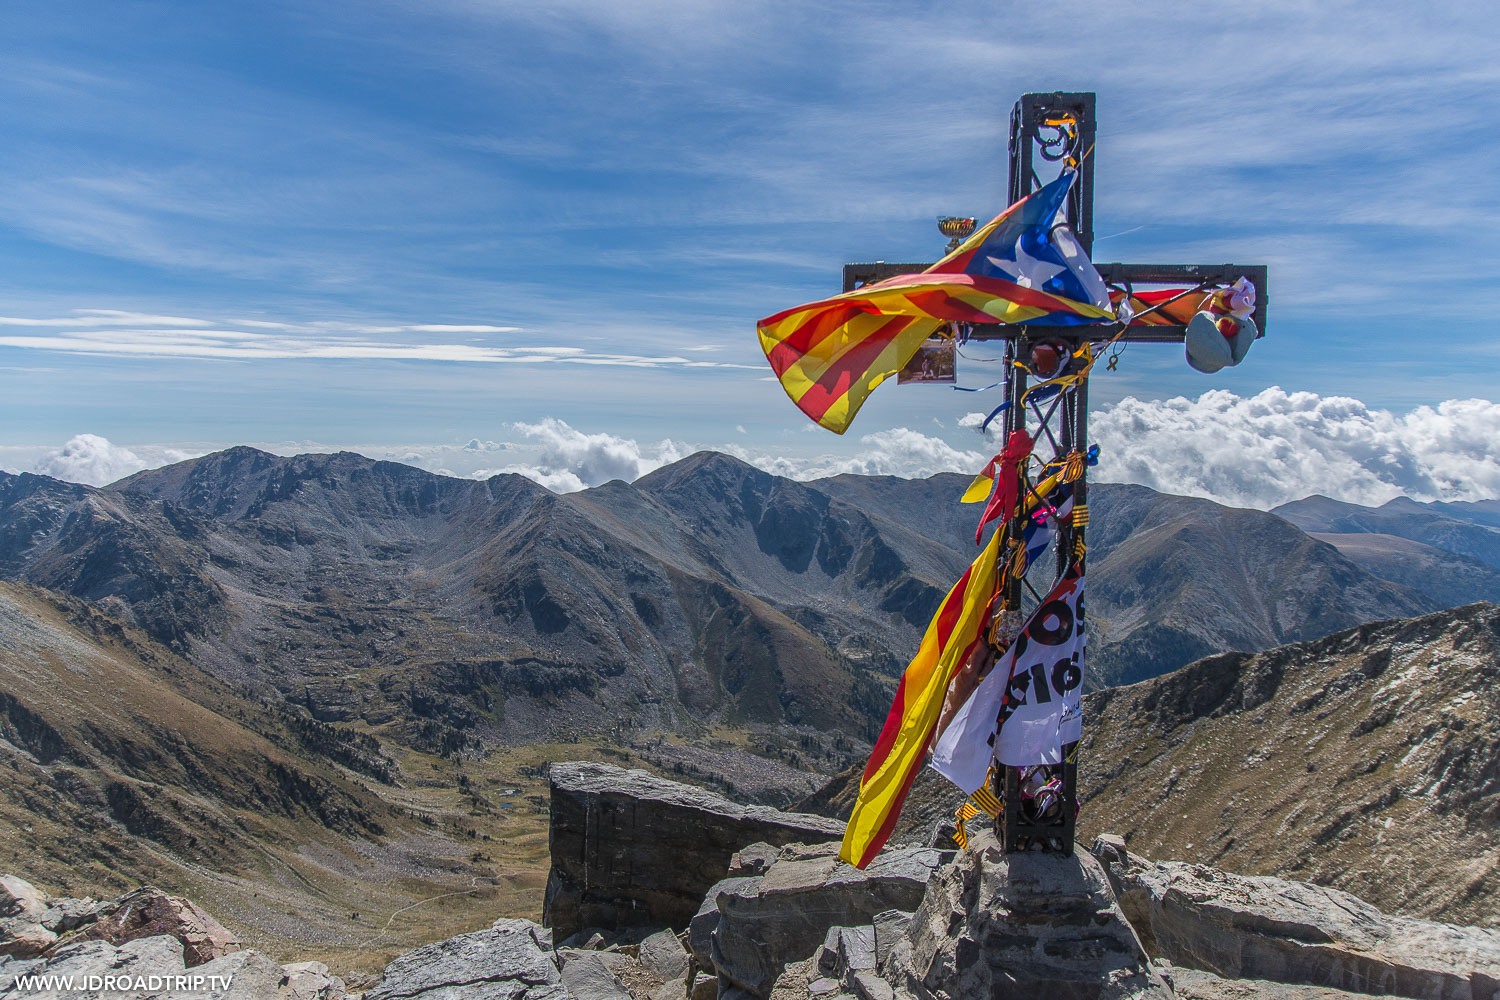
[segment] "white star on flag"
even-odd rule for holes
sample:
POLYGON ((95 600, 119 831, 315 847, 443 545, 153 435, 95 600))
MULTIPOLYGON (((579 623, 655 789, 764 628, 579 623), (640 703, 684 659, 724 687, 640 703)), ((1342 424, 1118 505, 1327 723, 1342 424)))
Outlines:
POLYGON ((1026 252, 1022 245, 1022 239, 1018 238, 1013 248, 1013 261, 991 256, 987 260, 999 270, 1012 278, 1018 286, 1030 288, 1038 287, 1059 273, 1065 270, 1065 266, 1033 257, 1026 252))

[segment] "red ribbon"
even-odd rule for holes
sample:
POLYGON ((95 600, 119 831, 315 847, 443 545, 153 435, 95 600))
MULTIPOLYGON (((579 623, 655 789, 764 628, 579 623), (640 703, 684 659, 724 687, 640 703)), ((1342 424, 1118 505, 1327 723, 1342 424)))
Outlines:
POLYGON ((1012 431, 1002 452, 995 456, 986 468, 986 475, 996 480, 997 487, 984 511, 976 531, 975 539, 976 545, 980 543, 984 527, 991 521, 1003 516, 1007 520, 1014 515, 1019 493, 1019 466, 1031 453, 1034 445, 1033 438, 1023 429, 1012 431))

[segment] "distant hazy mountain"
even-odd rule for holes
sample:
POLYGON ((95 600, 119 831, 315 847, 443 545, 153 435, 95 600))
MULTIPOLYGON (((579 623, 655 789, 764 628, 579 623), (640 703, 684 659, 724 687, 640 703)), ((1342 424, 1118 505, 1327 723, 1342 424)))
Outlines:
MULTIPOLYGON (((1411 615, 1443 606, 1439 600, 1362 568, 1335 550, 1267 512, 1226 507, 1207 500, 1161 494, 1141 486, 1096 483, 1090 489, 1088 612, 1095 623, 1087 682, 1091 689, 1156 676, 1211 653, 1230 649, 1255 650, 1321 635, 1370 620, 1411 615)), ((978 507, 954 503, 969 479, 948 474, 925 480, 843 476, 810 484, 898 523, 925 524, 934 538, 946 541, 965 562, 973 557, 978 507)))
POLYGON ((1377 508, 1337 501, 1323 496, 1313 496, 1275 508, 1273 512, 1306 531, 1332 535, 1381 534, 1402 538, 1500 568, 1500 501, 1420 503, 1404 497, 1394 499, 1377 508))
POLYGON ((897 671, 945 585, 947 550, 897 525, 874 526, 860 510, 723 456, 700 454, 632 485, 619 483, 560 497, 516 475, 472 483, 348 454, 283 458, 240 448, 126 479, 109 490, 95 490, 33 476, 0 477, 0 524, 5 572, 90 598, 110 600, 159 638, 176 643, 222 675, 274 687, 324 720, 408 721, 434 741, 477 730, 524 742, 567 732, 680 726, 694 719, 804 724, 863 733, 888 697, 882 676, 897 671))
MULTIPOLYGON (((102 491, 36 476, 0 474, 0 573, 93 601, 224 678, 271 690, 320 719, 393 727, 416 745, 447 750, 477 738, 520 742, 629 729, 690 729, 715 722, 791 725, 870 738, 889 704, 891 681, 904 667, 940 598, 976 552, 971 531, 979 509, 956 503, 967 477, 948 475, 919 481, 847 476, 806 484, 772 476, 727 456, 699 453, 643 478, 559 496, 518 475, 465 481, 346 453, 282 458, 246 447, 131 476, 102 491)), ((1092 492, 1090 607, 1096 621, 1090 686, 1157 675, 1217 650, 1258 650, 1375 619, 1408 615, 1440 606, 1437 599, 1380 578, 1278 517, 1130 487, 1099 485, 1092 492)))

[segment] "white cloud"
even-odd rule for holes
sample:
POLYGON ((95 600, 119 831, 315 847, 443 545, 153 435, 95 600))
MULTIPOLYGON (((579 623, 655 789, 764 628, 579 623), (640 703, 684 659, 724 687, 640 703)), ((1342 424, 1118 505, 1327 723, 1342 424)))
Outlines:
MULTIPOLYGON (((1453 400, 1399 414, 1371 407, 1356 399, 1271 388, 1247 398, 1219 389, 1197 397, 1150 401, 1129 398, 1096 411, 1090 424, 1102 456, 1094 477, 1102 481, 1139 483, 1164 492, 1207 497, 1226 504, 1265 508, 1316 493, 1374 506, 1402 494, 1418 500, 1500 498, 1500 403, 1481 399, 1453 400)), ((797 446, 779 454, 749 443, 660 441, 653 443, 607 433, 587 433, 556 417, 509 425, 515 440, 497 441, 478 436, 445 444, 371 445, 301 441, 255 445, 282 454, 347 450, 415 465, 441 474, 483 479, 501 473, 521 474, 557 492, 572 492, 617 479, 630 481, 703 448, 718 449, 775 474, 806 481, 845 473, 919 478, 942 472, 974 473, 991 457, 995 444, 968 431, 949 432, 959 444, 906 427, 876 431, 851 440, 809 442, 800 434, 786 437, 797 446)), ((0 464, 97 486, 223 445, 114 445, 99 435, 81 434, 55 449, 0 448, 0 464)), ((959 428, 975 427, 981 415, 969 414, 958 419, 959 428)))
POLYGON ((410 327, 411 330, 423 332, 450 333, 494 333, 515 332, 520 331, 520 327, 510 326, 431 324, 423 324, 410 327))
POLYGON ((539 443, 539 448, 528 461, 474 474, 479 477, 500 473, 515 473, 524 475, 557 492, 571 492, 617 479, 632 481, 647 473, 686 456, 693 450, 669 439, 653 445, 643 445, 635 440, 602 433, 585 433, 556 418, 547 417, 536 423, 515 423, 514 429, 539 443))
POLYGON ((1349 398, 1271 388, 1246 398, 1218 389, 1196 398, 1146 402, 1130 397, 1096 414, 1091 425, 1101 449, 1098 479, 1142 484, 1166 492, 1208 497, 1224 503, 1267 508, 1316 493, 1362 504, 1379 504, 1403 494, 1418 500, 1484 499, 1500 496, 1500 404, 1481 399, 1451 400, 1398 415, 1349 398))
POLYGON ((848 473, 856 474, 923 478, 942 472, 976 472, 989 458, 989 454, 956 448, 941 439, 909 428, 901 427, 867 434, 859 438, 861 448, 852 455, 821 455, 813 457, 797 457, 768 454, 732 444, 723 446, 721 450, 769 472, 798 480, 810 480, 848 473))
POLYGON ((956 426, 963 428, 969 428, 976 429, 980 428, 987 414, 983 412, 970 412, 959 417, 956 422, 956 426))
POLYGON ((60 448, 38 459, 33 470, 37 473, 66 481, 101 486, 150 467, 148 463, 128 448, 114 445, 105 438, 94 434, 77 434, 60 448))
POLYGON ((486 479, 494 475, 511 474, 524 476, 556 493, 568 493, 581 491, 594 484, 587 483, 576 474, 568 470, 547 470, 535 466, 521 465, 515 465, 493 470, 482 470, 471 478, 486 479))
POLYGON ((70 317, 32 318, 0 316, 0 326, 37 327, 110 327, 133 326, 170 326, 187 327, 208 325, 202 320, 184 317, 154 315, 120 310, 104 309, 75 309, 70 317))

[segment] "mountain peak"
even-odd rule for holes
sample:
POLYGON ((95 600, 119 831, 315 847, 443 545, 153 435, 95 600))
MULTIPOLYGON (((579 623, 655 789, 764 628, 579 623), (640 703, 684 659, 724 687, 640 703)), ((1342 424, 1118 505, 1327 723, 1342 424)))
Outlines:
POLYGON ((636 481, 636 486, 650 492, 659 492, 677 489, 694 482, 711 482, 720 484, 739 483, 746 481, 767 481, 779 478, 728 454, 712 451, 701 451, 649 473, 636 481))

